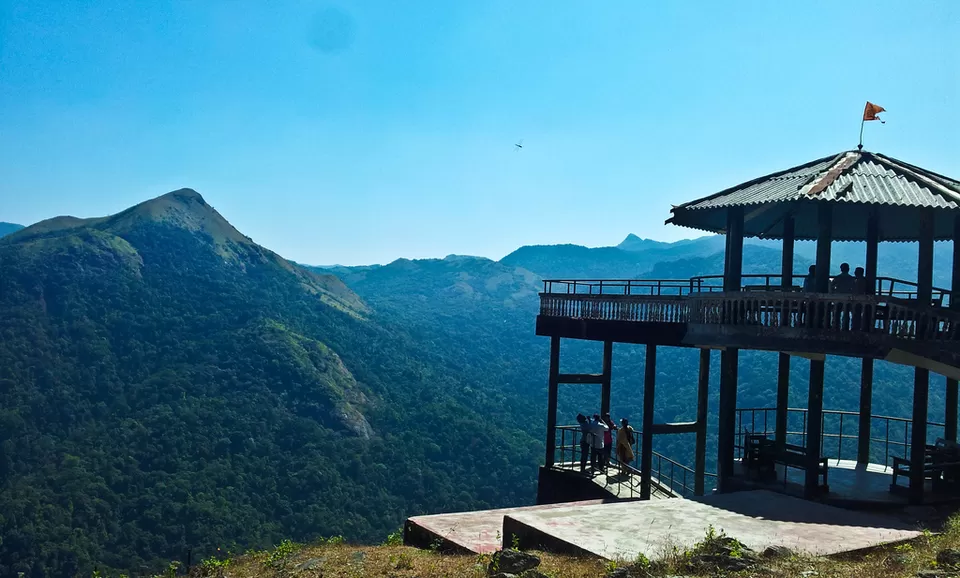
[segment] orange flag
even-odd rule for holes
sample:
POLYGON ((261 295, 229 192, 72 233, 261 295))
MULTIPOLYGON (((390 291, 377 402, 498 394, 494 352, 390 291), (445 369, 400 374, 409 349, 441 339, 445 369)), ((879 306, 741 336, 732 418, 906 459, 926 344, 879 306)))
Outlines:
POLYGON ((864 121, 868 121, 879 120, 883 123, 885 122, 876 115, 882 112, 886 112, 884 108, 880 106, 867 101, 864 111, 863 118, 864 121))

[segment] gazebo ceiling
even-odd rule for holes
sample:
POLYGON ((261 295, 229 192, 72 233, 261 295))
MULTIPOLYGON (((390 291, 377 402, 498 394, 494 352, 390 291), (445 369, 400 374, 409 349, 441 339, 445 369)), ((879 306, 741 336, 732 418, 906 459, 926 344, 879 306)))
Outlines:
POLYGON ((668 223, 715 233, 726 233, 727 211, 732 207, 744 207, 744 236, 777 239, 782 238, 784 217, 793 215, 796 240, 815 240, 818 232, 818 206, 826 202, 833 205, 833 240, 842 241, 865 240, 868 215, 877 214, 881 241, 914 241, 918 239, 920 215, 923 210, 934 210, 934 237, 939 240, 953 239, 955 218, 960 215, 960 182, 952 179, 880 154, 857 151, 847 151, 762 177, 673 208, 668 223))

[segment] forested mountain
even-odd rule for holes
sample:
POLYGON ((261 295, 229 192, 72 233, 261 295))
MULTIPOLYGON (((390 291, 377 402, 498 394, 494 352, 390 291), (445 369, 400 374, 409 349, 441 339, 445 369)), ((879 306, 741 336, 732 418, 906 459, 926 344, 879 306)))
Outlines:
POLYGON ((24 228, 22 225, 12 223, 4 222, 0 222, 0 237, 3 237, 24 228))
POLYGON ((0 240, 0 575, 57 576, 89 575, 94 566, 142 572, 193 550, 195 558, 221 548, 267 547, 287 538, 304 540, 338 534, 360 541, 380 541, 410 513, 514 505, 532 499, 540 438, 523 420, 530 412, 505 401, 499 390, 463 373, 375 311, 334 276, 315 274, 293 265, 241 235, 194 191, 180 190, 106 218, 84 220, 64 217, 42 222, 0 240))
MULTIPOLYGON (((374 269, 339 268, 336 273, 382 316, 400 321, 424 344, 455 359, 464 370, 517 395, 532 412, 526 421, 530 435, 543 437, 549 340, 533 334, 538 301, 531 292, 541 290, 540 278, 646 278, 677 279, 723 273, 723 238, 715 236, 674 243, 650 241, 631 235, 618 247, 592 248, 570 245, 522 247, 497 263, 479 258, 413 261, 402 260, 374 269)), ((663 348, 658 357, 656 421, 687 421, 695 418, 697 352, 679 348, 663 348)), ((642 416, 643 346, 618 344, 614 347, 612 409, 615 417, 626 416, 638 424, 642 416)), ((741 352, 738 400, 739 407, 773 407, 776 397, 776 352, 741 352)), ((877 361, 875 373, 874 413, 908 417, 912 372, 906 367, 877 361)), ((857 410, 859 397, 859 360, 831 356, 827 366, 826 405, 834 409, 857 410)), ((880 274, 913 280, 915 274, 917 244, 884 243, 880 250, 880 274)), ((599 387, 566 385, 560 390, 559 423, 572 423, 577 411, 598 411, 599 387)), ((601 344, 571 341, 563 344, 561 362, 563 372, 600 372, 601 344)), ((780 242, 750 240, 744 248, 744 273, 780 273, 780 242)), ((692 465, 693 436, 660 436, 655 442, 657 451, 692 465)), ((791 406, 805 408, 809 365, 804 359, 792 358, 791 406)), ((855 267, 863 264, 865 246, 859 243, 836 243, 832 251, 835 270, 843 260, 855 267)), ((936 282, 949 286, 951 244, 936 245, 936 282)), ((813 261, 815 244, 798 242, 794 272, 801 276, 813 261)), ((932 420, 943 413, 943 379, 933 379, 930 405, 932 420)), ((715 429, 719 358, 714 354, 710 417, 711 436, 715 429)), ((708 468, 715 462, 715 452, 708 452, 708 468)))

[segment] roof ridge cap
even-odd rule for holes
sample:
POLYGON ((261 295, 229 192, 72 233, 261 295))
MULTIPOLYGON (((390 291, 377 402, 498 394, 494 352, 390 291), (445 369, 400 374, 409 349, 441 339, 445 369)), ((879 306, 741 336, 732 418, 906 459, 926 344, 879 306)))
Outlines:
POLYGON ((856 166, 863 158, 863 152, 847 151, 837 156, 834 162, 824 171, 817 175, 812 179, 798 187, 798 194, 810 197, 814 197, 825 191, 832 184, 844 173, 848 170, 856 166))

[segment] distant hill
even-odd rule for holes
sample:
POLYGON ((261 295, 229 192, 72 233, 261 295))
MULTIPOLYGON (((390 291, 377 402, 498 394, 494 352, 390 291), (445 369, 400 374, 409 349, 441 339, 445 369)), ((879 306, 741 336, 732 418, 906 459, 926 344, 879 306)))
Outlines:
POLYGON ((6 222, 0 222, 0 237, 6 236, 24 228, 22 225, 15 224, 6 222))
MULTIPOLYGON (((195 561, 218 551, 271 547, 286 538, 308 540, 340 534, 354 541, 379 542, 410 514, 526 504, 533 499, 541 441, 522 427, 530 412, 477 375, 457 371, 456 359, 439 355, 373 308, 335 276, 299 268, 241 234, 197 193, 184 188, 102 219, 54 218, 0 240, 0 411, 0 575, 57 576, 90 575, 94 568, 147 575, 192 549, 195 561)), ((470 301, 470 289, 496 291, 496 282, 484 277, 478 285, 467 279, 445 296, 470 301)))

